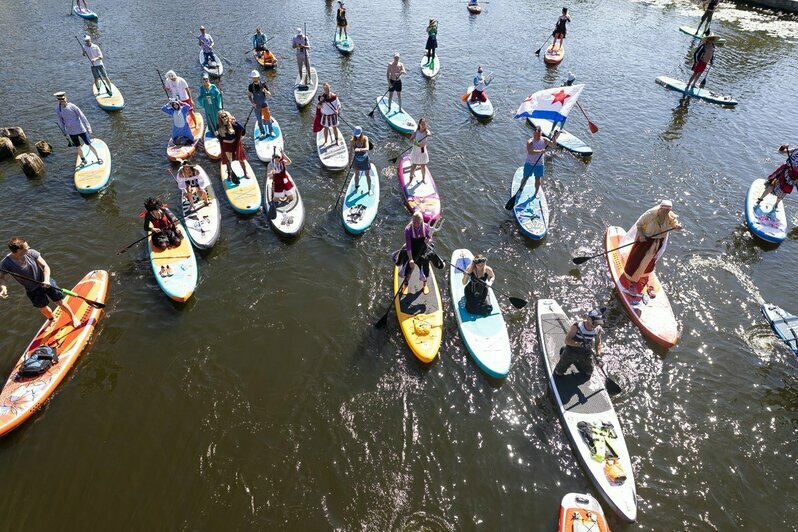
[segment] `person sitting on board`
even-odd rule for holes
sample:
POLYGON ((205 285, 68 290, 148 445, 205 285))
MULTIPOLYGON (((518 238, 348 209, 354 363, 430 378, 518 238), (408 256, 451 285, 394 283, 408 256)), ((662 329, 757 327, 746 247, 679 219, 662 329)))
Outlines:
POLYGON ((595 348, 595 355, 600 357, 601 347, 601 337, 604 321, 603 315, 607 308, 603 308, 591 310, 583 321, 573 323, 565 337, 565 345, 560 352, 560 358, 554 369, 554 376, 563 377, 572 364, 588 380, 592 375, 594 369, 593 360, 593 352, 595 348))
POLYGON ((422 290, 424 294, 429 294, 429 288, 426 283, 430 273, 429 267, 430 263, 429 256, 432 243, 431 228, 429 224, 424 221, 422 212, 417 210, 413 213, 411 221, 404 230, 405 242, 405 248, 394 255, 395 262, 400 268, 399 274, 404 280, 401 286, 402 295, 408 294, 410 277, 415 267, 419 266, 419 277, 422 283, 422 290))
POLYGON ((428 38, 425 45, 427 62, 425 66, 432 68, 434 64, 437 42, 438 22, 434 19, 430 19, 428 26, 426 30, 428 34, 428 38))
POLYGON ((705 30, 705 36, 711 33, 710 26, 714 12, 717 6, 720 2, 720 0, 709 0, 706 4, 706 8, 704 13, 697 28, 696 29, 695 36, 699 36, 700 29, 703 24, 706 23, 705 30))
POLYGON ((694 63, 692 69, 692 74, 685 88, 685 92, 690 92, 691 88, 694 88, 696 83, 701 75, 706 69, 708 65, 712 65, 714 61, 716 47, 715 42, 719 36, 712 34, 703 37, 702 43, 696 50, 693 55, 694 63))
POLYGON ((61 310, 69 315, 73 328, 80 327, 81 322, 69 306, 64 303, 65 294, 59 290, 55 279, 51 278, 51 272, 50 267, 38 251, 31 249, 25 239, 20 237, 14 237, 9 240, 8 245, 10 252, 0 263, 0 295, 0 299, 8 299, 8 291, 5 280, 7 274, 15 278, 26 289, 26 294, 34 306, 51 322, 55 319, 53 312, 49 307, 49 301, 54 302, 61 310), (18 276, 29 277, 32 281, 18 276))
POLYGON ((408 186, 412 181, 418 167, 421 167, 421 183, 425 182, 427 170, 427 166, 429 162, 429 154, 427 148, 427 143, 432 134, 427 125, 426 118, 420 118, 418 122, 416 131, 410 137, 412 148, 410 154, 410 164, 411 162, 410 175, 407 181, 408 186))
POLYGON ((564 87, 572 86, 575 81, 575 77, 572 72, 569 71, 568 74, 566 81, 563 84, 564 87))
POLYGON ((340 101, 336 94, 332 92, 329 83, 324 83, 322 92, 318 97, 317 109, 320 111, 321 125, 324 129, 324 145, 327 146, 329 139, 329 130, 333 131, 335 142, 332 144, 337 145, 339 142, 339 132, 338 128, 339 122, 339 116, 341 109, 340 101))
POLYGON ((358 125, 353 131, 353 136, 350 141, 350 145, 353 156, 353 160, 352 165, 356 174, 356 183, 355 190, 360 190, 360 184, 361 176, 365 175, 368 189, 368 193, 371 197, 373 194, 370 172, 371 165, 370 160, 369 151, 371 147, 368 137, 363 133, 363 129, 358 125))
POLYGON ((338 2, 339 6, 337 10, 336 17, 337 32, 338 40, 344 40, 348 39, 347 28, 348 24, 346 16, 346 8, 343 1, 339 0, 338 2), (343 39, 340 38, 343 34, 343 39))
POLYGON ((492 77, 486 80, 483 71, 482 65, 478 65, 477 72, 473 80, 474 87, 469 100, 474 101, 486 102, 487 98, 485 94, 485 90, 492 80, 492 77))
POLYGON ((563 42, 566 35, 566 26, 568 22, 571 22, 571 18, 566 7, 562 7, 562 14, 559 16, 552 34, 553 39, 552 44, 552 48, 557 47, 557 41, 559 38, 559 48, 562 48, 563 42))
POLYGON ((69 137, 69 145, 76 148, 81 161, 81 167, 88 164, 83 154, 82 145, 86 145, 96 158, 98 166, 104 163, 96 149, 92 144, 90 136, 93 132, 90 124, 85 116, 79 108, 74 104, 67 102, 66 93, 62 91, 54 94, 58 102, 56 110, 59 125, 63 133, 69 137))
POLYGON ((681 230, 677 215, 672 212, 672 201, 664 200, 658 205, 648 210, 642 214, 624 238, 633 242, 625 264, 623 273, 620 277, 620 282, 625 292, 635 298, 634 304, 638 304, 641 300, 646 304, 649 298, 657 297, 653 286, 648 285, 649 276, 654 270, 656 263, 664 253, 669 235, 668 230, 681 230))
POLYGON ((794 187, 798 185, 798 151, 794 150, 790 152, 789 145, 786 144, 779 147, 779 153, 787 154, 787 161, 770 174, 767 179, 767 186, 755 203, 755 209, 766 196, 772 193, 777 197, 776 201, 769 215, 774 217, 779 204, 785 196, 793 191, 794 187))
POLYGON ((527 144, 527 154, 523 171, 523 183, 525 184, 529 177, 535 175, 535 191, 532 197, 536 197, 539 191, 545 171, 544 157, 547 147, 556 147, 556 142, 561 130, 556 130, 552 139, 543 137, 541 128, 538 124, 534 129, 533 137, 528 139, 527 144))
POLYGON ((211 83, 208 73, 204 73, 202 77, 202 84, 200 88, 198 97, 201 107, 204 109, 206 117, 206 124, 208 132, 215 132, 218 128, 218 113, 223 107, 223 95, 216 85, 211 83))
POLYGON ((400 61, 400 54, 396 52, 391 63, 390 62, 387 69, 388 91, 389 96, 388 101, 388 111, 390 111, 394 93, 396 92, 399 109, 399 112, 402 112, 401 98, 402 86, 401 76, 406 73, 405 67, 400 61))
POLYGON ((177 174, 177 183, 182 195, 189 203, 191 212, 195 210, 194 197, 196 195, 203 201, 204 205, 209 205, 209 200, 207 189, 209 184, 204 174, 194 165, 185 160, 183 160, 177 174))
POLYGON ((248 86, 248 97, 254 110, 258 127, 260 132, 259 140, 273 135, 272 121, 268 104, 266 97, 272 95, 267 85, 261 82, 261 76, 257 70, 252 70, 250 76, 252 81, 248 86))
MULTIPOLYGON (((183 233, 178 229, 179 221, 175 216, 163 203, 158 197, 149 197, 145 202, 144 227, 145 231, 152 234, 152 242, 154 247, 161 251, 171 246, 179 246, 183 239, 183 233)), ((162 266, 160 272, 162 277, 166 274, 171 275, 171 268, 162 266)))
POLYGON ((245 133, 245 129, 235 118, 232 114, 225 110, 220 110, 217 116, 219 127, 216 134, 222 148, 223 160, 227 166, 228 174, 228 180, 235 185, 240 185, 240 179, 233 170, 232 161, 239 161, 243 173, 243 177, 248 178, 245 163, 246 158, 241 139, 245 133))
POLYGON ((266 45, 268 40, 267 35, 263 33, 260 26, 257 26, 255 32, 252 38, 252 48, 256 53, 257 57, 263 58, 264 53, 270 53, 266 45))
POLYGON ((465 298, 465 307, 468 312, 472 314, 486 316, 491 314, 493 310, 492 304, 490 302, 488 288, 495 282, 495 274, 491 267, 486 265, 487 259, 484 255, 477 255, 471 264, 467 267, 463 273, 462 282, 465 286, 464 292, 465 298))
POLYGON ((272 190, 273 200, 280 202, 289 202, 293 201, 294 197, 293 193, 294 185, 291 179, 287 173, 286 167, 292 163, 289 157, 283 152, 278 154, 275 149, 272 159, 267 168, 267 175, 272 173, 272 190))
POLYGON ((171 138, 175 145, 188 145, 193 144, 196 140, 189 124, 188 117, 190 112, 189 107, 184 103, 176 99, 171 99, 169 103, 165 104, 161 110, 172 117, 172 125, 171 138))
POLYGON ((199 45, 202 49, 204 56, 203 66, 207 67, 210 64, 216 64, 217 60, 213 50, 214 46, 214 39, 206 32, 206 28, 203 26, 199 26, 200 34, 198 37, 199 45))
POLYGON ((89 35, 84 35, 83 53, 90 61, 92 74, 94 79, 94 83, 99 93, 102 83, 108 96, 112 96, 112 85, 103 63, 103 55, 101 50, 97 44, 93 44, 89 35))
POLYGON ((302 88, 308 87, 311 81, 310 65, 308 51, 310 48, 308 39, 303 33, 302 28, 297 28, 297 34, 292 41, 292 48, 296 49, 296 57, 299 74, 303 84, 298 87, 302 88), (304 68, 304 78, 302 78, 303 74, 303 66, 304 68))

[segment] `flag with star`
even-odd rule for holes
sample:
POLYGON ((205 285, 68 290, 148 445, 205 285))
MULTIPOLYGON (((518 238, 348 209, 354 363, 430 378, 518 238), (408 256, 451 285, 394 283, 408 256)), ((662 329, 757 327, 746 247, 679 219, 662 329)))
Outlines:
POLYGON ((584 83, 570 86, 558 87, 542 90, 534 93, 523 100, 514 118, 531 118, 551 120, 555 122, 560 122, 564 121, 575 104, 577 99, 584 87, 584 83))

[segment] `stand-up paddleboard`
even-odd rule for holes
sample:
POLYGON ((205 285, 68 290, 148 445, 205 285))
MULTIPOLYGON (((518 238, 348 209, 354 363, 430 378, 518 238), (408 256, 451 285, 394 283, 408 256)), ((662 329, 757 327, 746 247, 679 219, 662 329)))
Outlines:
POLYGON ((558 64, 563 60, 565 56, 565 52, 564 45, 560 44, 556 48, 553 43, 552 45, 548 47, 544 53, 544 62, 551 65, 558 64))
POLYGON ((298 75, 295 82, 294 95, 296 106, 303 107, 309 104, 315 95, 318 87, 318 76, 315 67, 310 67, 310 83, 306 86, 303 79, 304 75, 298 75))
POLYGON ((437 55, 430 62, 426 56, 423 56, 420 64, 422 73, 426 78, 431 79, 435 77, 439 74, 441 67, 440 61, 437 55))
POLYGON ((589 494, 568 493, 562 498, 559 520, 558 532, 609 532, 609 528, 601 506, 596 499, 589 494))
POLYGON ((467 4, 467 8, 469 12, 473 14, 477 14, 481 13, 482 9, 480 5, 478 4, 467 4))
POLYGON ((353 170, 344 198, 341 212, 342 220, 345 230, 352 234, 360 234, 367 230, 373 222, 378 212, 380 191, 379 176, 375 165, 371 164, 369 175, 371 179, 371 194, 369 190, 366 176, 360 176, 359 185, 357 177, 359 171, 353 170))
POLYGON ((206 66, 205 63, 205 57, 201 46, 199 49, 199 63, 205 72, 211 77, 215 78, 219 78, 223 75, 224 67, 222 62, 219 56, 214 53, 215 60, 210 60, 206 66))
POLYGON ((354 51, 355 45, 353 39, 347 35, 346 37, 339 37, 337 30, 334 39, 334 43, 336 47, 342 54, 347 55, 354 51))
MULTIPOLYGON (((593 152, 592 148, 585 143, 581 139, 562 129, 556 143, 558 146, 580 157, 586 158, 592 156, 593 152)), ((528 118, 529 123, 533 126, 540 126, 542 135, 549 139, 553 138, 553 121, 545 119, 533 118, 528 118)))
POLYGON ((124 98, 118 88, 112 83, 110 85, 111 94, 108 93, 108 89, 105 84, 101 83, 99 90, 94 82, 92 85, 93 94, 100 108, 104 110, 111 111, 120 110, 124 108, 124 98))
POLYGON ((244 166, 243 169, 240 161, 233 161, 231 165, 234 173, 239 178, 239 184, 236 184, 228 178, 228 170, 226 162, 223 159, 220 164, 221 168, 221 175, 223 188, 228 200, 235 211, 241 214, 251 214, 256 212, 260 208, 262 200, 261 192, 255 175, 248 161, 243 162, 244 166), (244 170, 246 170, 246 177, 244 177, 244 170))
POLYGON ((159 286, 168 297, 177 302, 184 302, 188 300, 196 289, 198 276, 196 257, 189 239, 183 226, 178 222, 176 229, 183 235, 183 239, 178 246, 160 249, 153 245, 152 235, 148 239, 148 246, 151 265, 154 275, 159 286), (163 265, 171 269, 171 275, 161 276, 160 272, 163 265))
POLYGON ((767 186, 767 179, 756 179, 750 186, 746 197, 745 212, 747 225, 752 234, 761 239, 771 243, 780 243, 787 238, 787 219, 783 201, 779 203, 779 207, 774 210, 774 206, 777 199, 774 194, 769 194, 756 206, 756 202, 767 186))
MULTIPOLYGON (((408 291, 406 295, 400 292, 395 299, 395 307, 398 320, 404 337, 413 354, 421 361, 427 363, 432 362, 437 355, 441 345, 442 339, 443 314, 440 293, 432 266, 430 264, 430 274, 428 280, 429 293, 424 295, 420 278, 420 269, 415 266, 409 280, 408 291)), ((394 266, 393 283, 394 294, 398 291, 403 280, 399 275, 399 268, 394 266)))
POLYGON ((762 304, 760 308, 763 315, 770 325, 776 335, 798 356, 798 316, 793 315, 785 311, 779 307, 771 304, 762 304))
POLYGON ((286 173, 293 184, 292 192, 293 198, 289 201, 282 202, 274 200, 273 193, 273 174, 269 165, 263 196, 264 200, 264 212, 274 230, 280 235, 284 237, 290 238, 298 236, 303 227, 305 218, 305 210, 300 192, 295 181, 286 170, 286 173))
POLYGON ((89 20, 98 20, 98 15, 94 12, 88 9, 81 8, 74 4, 73 9, 73 13, 78 16, 84 19, 89 20))
MULTIPOLYGON (((699 30, 695 27, 687 25, 679 26, 679 31, 691 36, 695 39, 701 39, 705 36, 702 34, 695 35, 699 30)), ((727 39, 720 37, 714 41, 718 45, 727 43, 727 39)))
POLYGON ((262 161, 267 163, 270 162, 276 149, 278 153, 283 151, 284 147, 284 140, 281 128, 277 120, 272 117, 272 130, 270 135, 267 128, 266 132, 261 132, 259 126, 256 121, 253 135, 256 153, 258 158, 262 161))
POLYGON ((191 115, 194 119, 189 119, 189 123, 191 131, 194 137, 194 142, 184 145, 177 145, 172 138, 169 139, 166 152, 168 158, 172 161, 176 161, 188 158, 195 153, 197 145, 203 137, 205 129, 204 119, 200 113, 192 110, 191 115))
MULTIPOLYGON (((63 380, 91 339, 94 330, 104 311, 94 308, 80 298, 68 295, 62 300, 74 313, 81 322, 79 328, 74 328, 68 314, 58 307, 53 311, 54 321, 47 320, 19 359, 0 393, 0 436, 7 434, 26 420, 35 412, 39 410, 63 380), (59 359, 43 373, 36 376, 24 377, 18 375, 21 365, 37 348, 46 346, 54 349, 59 359)), ((100 303, 105 303, 109 285, 109 277, 107 271, 96 270, 89 273, 71 290, 81 296, 100 303)))
MULTIPOLYGON (((679 340, 678 324, 669 301, 668 296, 660 282, 655 271, 649 274, 648 286, 653 287, 655 297, 637 298, 631 296, 622 285, 620 279, 632 246, 628 246, 606 255, 611 276, 615 285, 617 294, 633 321, 645 335, 657 343, 665 347, 673 347, 679 340)), ((605 249, 610 250, 619 247, 626 232, 623 228, 615 226, 609 226, 605 235, 605 249)))
POLYGON ((731 97, 714 92, 706 89, 702 89, 698 87, 694 87, 687 91, 686 89, 687 85, 686 82, 666 76, 660 76, 656 78, 656 82, 670 89, 693 97, 724 106, 735 106, 739 103, 731 97))
MULTIPOLYGON (((519 195, 513 210, 514 217, 522 233, 530 238, 537 240, 543 239, 547 234, 549 223, 549 210, 543 187, 542 185, 535 196, 535 176, 530 176, 527 180, 522 191, 519 195)), ((523 167, 519 167, 514 175, 511 187, 511 196, 515 195, 523 180, 523 167)))
POLYGON ((338 140, 336 143, 333 131, 328 132, 328 141, 325 145, 324 131, 317 132, 316 139, 317 152, 322 165, 329 170, 339 170, 346 169, 349 165, 349 154, 347 144, 342 134, 339 129, 338 134, 338 140))
POLYGON ((566 432, 571 442, 573 450, 586 473, 608 504, 626 521, 635 522, 637 513, 636 492, 632 466, 619 421, 605 387, 600 371, 595 369, 589 378, 571 365, 562 376, 554 375, 554 369, 559 361, 561 350, 565 345, 565 337, 572 323, 557 302, 551 299, 540 299, 537 303, 537 327, 542 354, 550 387, 566 432))
POLYGON ((396 97, 391 104, 390 112, 388 109, 388 97, 384 96, 378 100, 378 108, 380 112, 392 128, 402 133, 411 134, 417 129, 417 123, 404 109, 400 110, 396 97))
POLYGON ((511 364, 511 346, 505 322, 497 299, 492 288, 488 287, 488 300, 492 307, 491 313, 487 315, 472 314, 466 309, 465 286, 462 281, 464 273, 471 264, 474 258, 471 252, 465 248, 453 251, 450 262, 450 286, 453 306, 461 337, 469 352, 481 369, 491 376, 497 378, 503 378, 508 374, 511 364))
POLYGON ((276 67, 278 60, 276 56, 270 52, 259 53, 253 50, 252 53, 257 63, 266 69, 272 69, 276 67))
POLYGON ((468 97, 466 102, 471 112, 476 116, 480 118, 491 118, 494 114, 494 108, 492 103, 486 94, 486 101, 482 102, 478 100, 472 100, 471 97, 474 89, 474 85, 468 87, 467 91, 468 97))
POLYGON ((82 194, 90 194, 95 193, 107 186, 110 180, 111 170, 111 154, 105 142, 98 138, 92 138, 92 145, 100 155, 101 163, 93 153, 87 146, 83 145, 79 148, 79 153, 76 157, 74 179, 74 183, 78 191, 82 194), (82 164, 81 155, 86 159, 86 164, 82 164))
POLYGON ((410 172, 411 166, 409 155, 406 154, 399 159, 397 175, 404 202, 410 214, 420 209, 426 222, 432 222, 441 216, 441 203, 437 188, 428 166, 425 179, 422 183, 421 169, 417 168, 411 180, 410 172))
POLYGON ((215 133, 206 126, 203 138, 203 145, 206 155, 211 159, 216 160, 220 159, 222 155, 221 150, 221 144, 215 133))
POLYGON ((181 199, 183 219, 188 235, 192 243, 197 249, 204 250, 210 249, 217 241, 220 235, 221 223, 221 215, 220 206, 212 185, 204 169, 197 165, 198 170, 208 184, 207 191, 209 202, 207 206, 198 194, 194 193, 194 210, 185 194, 181 194, 181 199))

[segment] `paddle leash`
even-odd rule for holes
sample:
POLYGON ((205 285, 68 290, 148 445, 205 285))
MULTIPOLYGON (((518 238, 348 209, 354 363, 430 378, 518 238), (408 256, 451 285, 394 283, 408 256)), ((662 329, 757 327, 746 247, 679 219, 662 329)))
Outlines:
MULTIPOLYGON (((582 264, 594 258, 600 257, 621 249, 630 246, 635 243, 634 241, 618 247, 595 255, 589 256, 582 256, 573 258, 572 262, 577 265, 582 264)), ((675 230, 675 228, 672 228, 656 233, 647 238, 652 238, 656 236, 664 234, 669 232, 675 230)))
MULTIPOLYGON (((81 299, 85 301, 94 308, 101 309, 105 308, 107 306, 103 303, 102 303, 88 299, 70 290, 58 287, 52 287, 67 295, 81 299)), ((17 274, 4 269, 0 268, 0 272, 11 275, 20 279, 26 280, 31 282, 38 283, 44 287, 44 283, 32 278, 17 274)))
MULTIPOLYGON (((498 293, 508 298, 513 306, 519 309, 524 308, 528 303, 528 301, 523 299, 512 296, 494 288, 493 290, 498 293)), ((460 268, 456 265, 450 262, 445 259, 441 259, 443 262, 448 264, 454 268, 462 273, 466 274, 466 271, 460 268)), ((486 281, 477 278, 476 281, 485 285, 491 287, 486 281)))

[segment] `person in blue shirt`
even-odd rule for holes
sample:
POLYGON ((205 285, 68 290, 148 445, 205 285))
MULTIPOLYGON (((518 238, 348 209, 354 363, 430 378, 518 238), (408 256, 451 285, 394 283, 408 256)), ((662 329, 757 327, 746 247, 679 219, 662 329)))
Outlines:
POLYGON ((56 111, 59 126, 64 134, 69 137, 69 145, 75 147, 82 162, 82 166, 86 166, 87 162, 81 150, 81 144, 86 145, 96 158, 99 165, 103 163, 100 155, 92 144, 90 136, 93 132, 90 124, 80 109, 74 104, 67 102, 66 93, 62 91, 54 94, 58 101, 56 111))
POLYGON ((200 26, 200 34, 198 37, 199 45, 202 49, 204 56, 203 66, 207 66, 210 64, 216 64, 217 60, 213 51, 214 41, 210 34, 206 33, 206 29, 204 26, 200 26))

